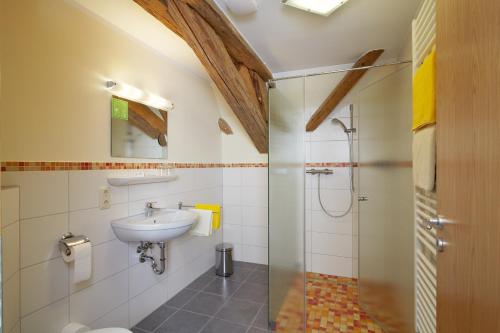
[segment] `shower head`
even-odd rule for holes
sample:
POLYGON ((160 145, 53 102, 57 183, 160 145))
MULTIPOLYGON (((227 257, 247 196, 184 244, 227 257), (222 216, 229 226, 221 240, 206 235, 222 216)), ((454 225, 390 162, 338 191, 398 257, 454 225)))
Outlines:
POLYGON ((350 132, 347 128, 345 124, 340 120, 337 118, 335 118, 331 120, 332 124, 334 124, 338 125, 342 127, 345 133, 349 134, 350 132))

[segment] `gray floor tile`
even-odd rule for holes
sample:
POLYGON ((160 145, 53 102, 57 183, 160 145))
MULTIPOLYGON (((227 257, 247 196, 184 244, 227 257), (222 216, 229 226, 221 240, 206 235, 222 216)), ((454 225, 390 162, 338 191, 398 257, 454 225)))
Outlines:
POLYGON ((217 277, 217 275, 215 273, 215 267, 211 267, 211 268, 206 271, 206 272, 201 275, 201 276, 210 277, 217 277))
POLYGON ((235 261, 233 263, 233 267, 237 268, 248 269, 253 270, 257 268, 257 264, 245 262, 235 261))
POLYGON ((228 297, 234 294, 235 291, 240 287, 241 283, 232 280, 222 279, 216 279, 206 287, 203 290, 203 291, 220 295, 224 297, 228 297))
POLYGON ((234 269, 234 273, 229 277, 224 278, 226 279, 241 282, 245 281, 250 275, 253 271, 251 270, 235 267, 234 269))
POLYGON ((266 271, 267 273, 268 269, 269 266, 268 265, 256 264, 257 266, 256 265, 256 270, 262 271, 266 271))
POLYGON ((198 292, 193 290, 187 289, 183 289, 185 290, 182 290, 176 295, 167 302, 166 301, 165 305, 174 307, 178 308, 182 308, 188 301, 192 299, 195 294, 198 292))
POLYGON ((203 289, 213 281, 215 280, 216 276, 214 275, 215 276, 202 275, 191 283, 185 288, 196 290, 201 290, 203 289))
POLYGON ((266 285, 247 282, 245 282, 237 291, 234 295, 234 299, 235 298, 261 303, 267 303, 268 297, 268 288, 266 285))
POLYGON ((246 281, 254 283, 263 284, 267 285, 268 283, 268 273, 269 272, 265 271, 256 270, 252 272, 246 281))
POLYGON ((267 305, 263 305, 265 306, 262 306, 255 320, 252 325, 258 328, 264 329, 268 329, 269 325, 268 323, 269 313, 269 309, 267 305))
POLYGON ((198 313, 212 316, 221 308, 225 301, 225 299, 221 296, 201 292, 195 296, 192 300, 183 307, 183 309, 198 313))
POLYGON ((216 318, 227 320, 235 323, 247 326, 251 324, 256 316, 260 308, 259 304, 251 302, 239 300, 231 299, 224 306, 216 315, 216 318))
POLYGON ((177 311, 177 309, 170 307, 162 306, 156 310, 135 326, 138 328, 147 331, 153 331, 169 317, 177 311))
POLYGON ((156 330, 155 333, 195 333, 201 330, 202 327, 207 323, 210 318, 209 317, 180 310, 171 317, 156 330))
POLYGON ((201 333, 246 333, 246 332, 248 328, 249 327, 240 325, 226 321, 218 319, 212 319, 207 326, 203 329, 201 333))

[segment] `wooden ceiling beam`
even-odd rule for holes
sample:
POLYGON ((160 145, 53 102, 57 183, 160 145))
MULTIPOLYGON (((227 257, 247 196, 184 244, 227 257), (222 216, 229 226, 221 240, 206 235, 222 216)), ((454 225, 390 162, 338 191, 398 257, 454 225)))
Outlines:
POLYGON ((133 0, 166 26, 186 41, 193 50, 247 132, 259 152, 266 153, 268 149, 268 132, 267 128, 268 114, 268 98, 266 81, 272 78, 272 74, 267 67, 243 38, 213 0, 133 0))
POLYGON ((251 98, 246 85, 233 62, 233 59, 227 51, 222 40, 211 26, 194 10, 189 5, 182 1, 178 0, 169 0, 167 3, 167 9, 184 39, 191 47, 205 67, 209 75, 217 86, 249 135, 254 144, 259 152, 263 153, 267 153, 268 149, 268 141, 267 124, 262 115, 259 105, 254 102, 251 98))
POLYGON ((245 84, 250 97, 257 106, 258 104, 262 116, 266 123, 268 122, 268 100, 267 85, 260 77, 257 73, 248 69, 245 65, 239 64, 238 69, 239 73, 245 84))
POLYGON ((232 23, 220 9, 214 0, 181 0, 184 2, 197 11, 197 12, 215 31, 220 37, 224 43, 228 52, 234 60, 238 63, 244 64, 247 68, 256 72, 265 81, 271 80, 273 78, 272 74, 268 68, 247 42, 241 35, 232 23))
MULTIPOLYGON (((341 81, 313 115, 308 122, 306 126, 306 132, 314 131, 329 115, 365 74, 369 69, 363 69, 361 70, 349 71, 341 81)), ((357 68, 370 66, 374 64, 384 51, 383 49, 375 49, 377 50, 372 50, 366 53, 356 61, 352 68, 357 68)))
POLYGON ((170 30, 172 31, 182 38, 184 37, 180 33, 175 23, 170 15, 166 9, 166 5, 164 4, 163 0, 132 0, 153 16, 170 30))

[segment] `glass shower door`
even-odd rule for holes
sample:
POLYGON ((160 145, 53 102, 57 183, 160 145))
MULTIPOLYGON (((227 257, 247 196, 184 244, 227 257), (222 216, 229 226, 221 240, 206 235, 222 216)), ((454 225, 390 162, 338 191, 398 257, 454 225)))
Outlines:
POLYGON ((289 333, 305 332, 305 206, 305 189, 304 100, 304 78, 278 81, 270 91, 269 140, 269 316, 271 325, 276 332, 289 333))
MULTIPOLYGON (((368 199, 359 203, 359 276, 360 300, 363 308, 383 329, 385 333, 404 333, 415 332, 414 269, 414 230, 413 187, 411 161, 412 157, 412 77, 411 66, 407 65, 403 67, 397 66, 380 80, 362 90, 359 95, 359 177, 360 195, 368 199)), ((383 69, 371 69, 379 71, 383 69)))

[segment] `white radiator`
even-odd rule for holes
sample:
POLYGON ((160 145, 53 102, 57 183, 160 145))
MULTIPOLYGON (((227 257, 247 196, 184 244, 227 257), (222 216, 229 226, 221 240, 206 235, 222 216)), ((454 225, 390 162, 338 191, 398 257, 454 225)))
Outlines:
MULTIPOLYGON (((435 192, 429 192, 416 188, 415 193, 416 237, 416 327, 417 332, 422 333, 436 333, 436 304, 437 282, 436 259, 437 252, 435 244, 437 235, 434 229, 428 231, 425 227, 427 219, 437 217, 437 205, 435 192)), ((412 24, 413 56, 413 68, 414 74, 423 61, 431 51, 436 42, 436 0, 423 0, 422 4, 415 19, 412 24)))

